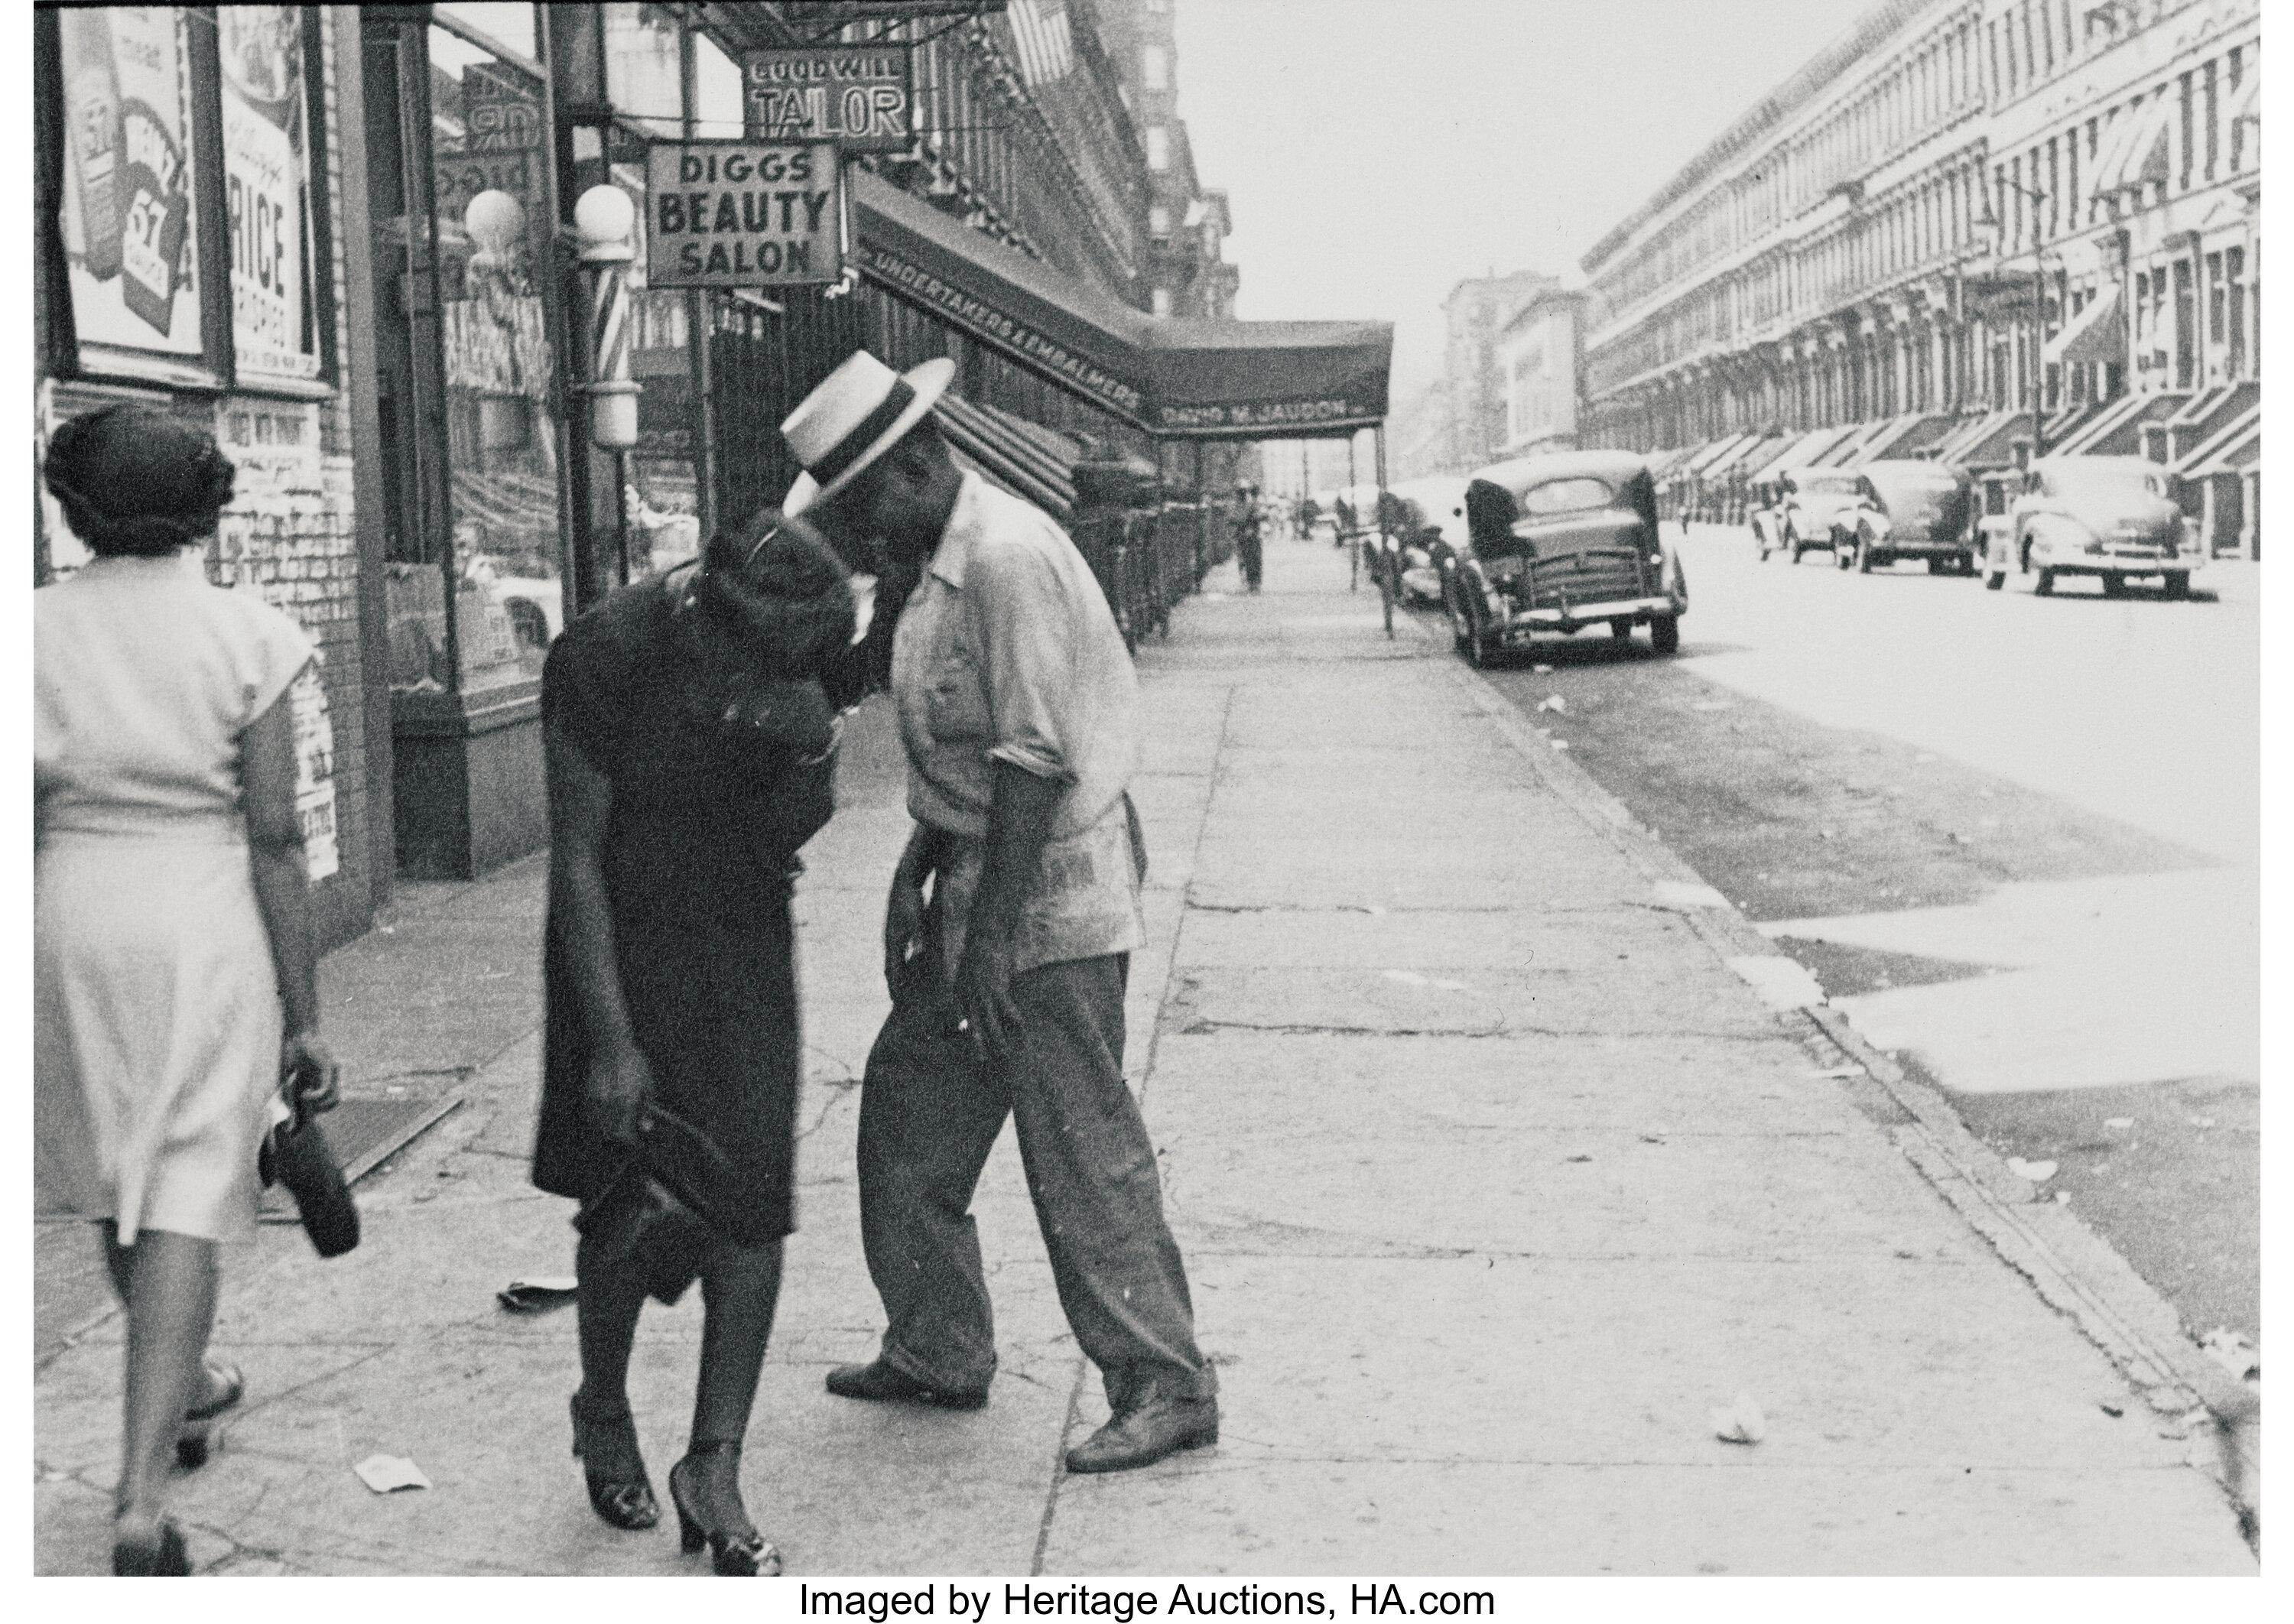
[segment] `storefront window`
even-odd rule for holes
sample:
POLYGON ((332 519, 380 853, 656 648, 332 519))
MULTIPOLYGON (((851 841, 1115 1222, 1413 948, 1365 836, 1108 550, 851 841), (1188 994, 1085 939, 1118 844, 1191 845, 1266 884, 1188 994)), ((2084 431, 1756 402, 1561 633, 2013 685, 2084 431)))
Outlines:
POLYGON ((457 627, 462 688, 470 689, 539 674, 542 654, 562 619, 557 461, 559 426, 551 407, 553 358, 546 331, 540 282, 549 255, 549 210, 544 182, 548 147, 539 85, 529 74, 441 28, 429 30, 436 246, 453 564, 458 576, 457 627))
POLYGON ((188 17, 176 7, 113 7, 65 10, 60 18, 65 102, 67 171, 61 219, 73 312, 84 363, 92 370, 131 371, 177 382, 213 378, 216 362, 204 353, 199 280, 188 17))
POLYGON ((378 284, 377 408, 382 444, 392 686, 407 691, 481 690, 537 676, 549 640, 563 623, 558 459, 561 430, 553 404, 554 365, 541 296, 552 248, 547 126, 541 83, 532 70, 443 28, 371 18, 365 27, 370 200, 378 284))

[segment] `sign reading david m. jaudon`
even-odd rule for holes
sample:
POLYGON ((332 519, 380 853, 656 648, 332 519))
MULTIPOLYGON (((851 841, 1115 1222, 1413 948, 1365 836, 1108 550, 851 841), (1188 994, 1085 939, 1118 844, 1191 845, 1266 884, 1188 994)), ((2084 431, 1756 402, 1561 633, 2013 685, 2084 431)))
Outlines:
POLYGON ((688 141, 654 143, 648 152, 647 279, 651 288, 780 286, 836 281, 842 274, 844 204, 837 150, 830 143, 792 145, 741 141, 688 141))

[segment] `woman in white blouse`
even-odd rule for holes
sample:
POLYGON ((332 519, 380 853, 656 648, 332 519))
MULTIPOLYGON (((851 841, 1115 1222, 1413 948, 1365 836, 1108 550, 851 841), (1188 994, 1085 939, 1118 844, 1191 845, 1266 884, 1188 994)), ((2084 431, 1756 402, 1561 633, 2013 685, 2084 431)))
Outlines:
POLYGON ((322 1110, 334 1103, 337 1067, 316 1035, 317 1004, 288 689, 314 654, 295 621, 251 594, 211 587, 199 548, 232 494, 233 470, 207 432, 164 412, 123 405, 75 418, 53 434, 45 474, 72 531, 96 556, 74 577, 35 592, 36 889, 36 1193, 41 1213, 77 1214, 102 1224, 110 1274, 126 1308, 125 1425, 112 1554, 115 1573, 187 1573, 183 1539, 161 1502, 185 1423, 205 1424, 240 1399, 240 1374, 205 1357, 216 1298, 218 1244, 251 1238, 259 1191, 257 1149, 289 1086, 322 1110))

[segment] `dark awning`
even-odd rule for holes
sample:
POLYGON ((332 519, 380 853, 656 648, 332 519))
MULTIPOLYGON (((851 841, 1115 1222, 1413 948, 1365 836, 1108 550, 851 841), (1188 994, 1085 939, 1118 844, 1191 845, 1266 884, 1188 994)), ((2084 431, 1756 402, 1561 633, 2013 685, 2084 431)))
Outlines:
POLYGON ((1342 434, 1384 420, 1393 327, 1387 322, 1264 322, 1153 318, 1102 291, 967 228, 870 172, 855 169, 849 174, 859 269, 871 281, 1078 397, 1160 437, 1181 439, 1284 439, 1342 434))

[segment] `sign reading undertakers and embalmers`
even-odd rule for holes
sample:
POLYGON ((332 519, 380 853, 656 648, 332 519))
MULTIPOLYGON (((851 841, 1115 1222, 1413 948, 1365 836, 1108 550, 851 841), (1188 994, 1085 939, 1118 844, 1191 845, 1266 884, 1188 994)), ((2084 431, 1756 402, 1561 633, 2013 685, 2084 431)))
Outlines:
POLYGON ((901 151, 911 144, 912 59, 907 45, 832 45, 814 47, 757 49, 743 53, 742 63, 745 126, 751 136, 785 141, 834 141, 849 152, 901 151))
POLYGON ((657 142, 648 148, 647 275, 651 288, 746 288, 834 282, 842 277, 845 210, 837 148, 827 142, 791 145, 747 141, 657 142))

